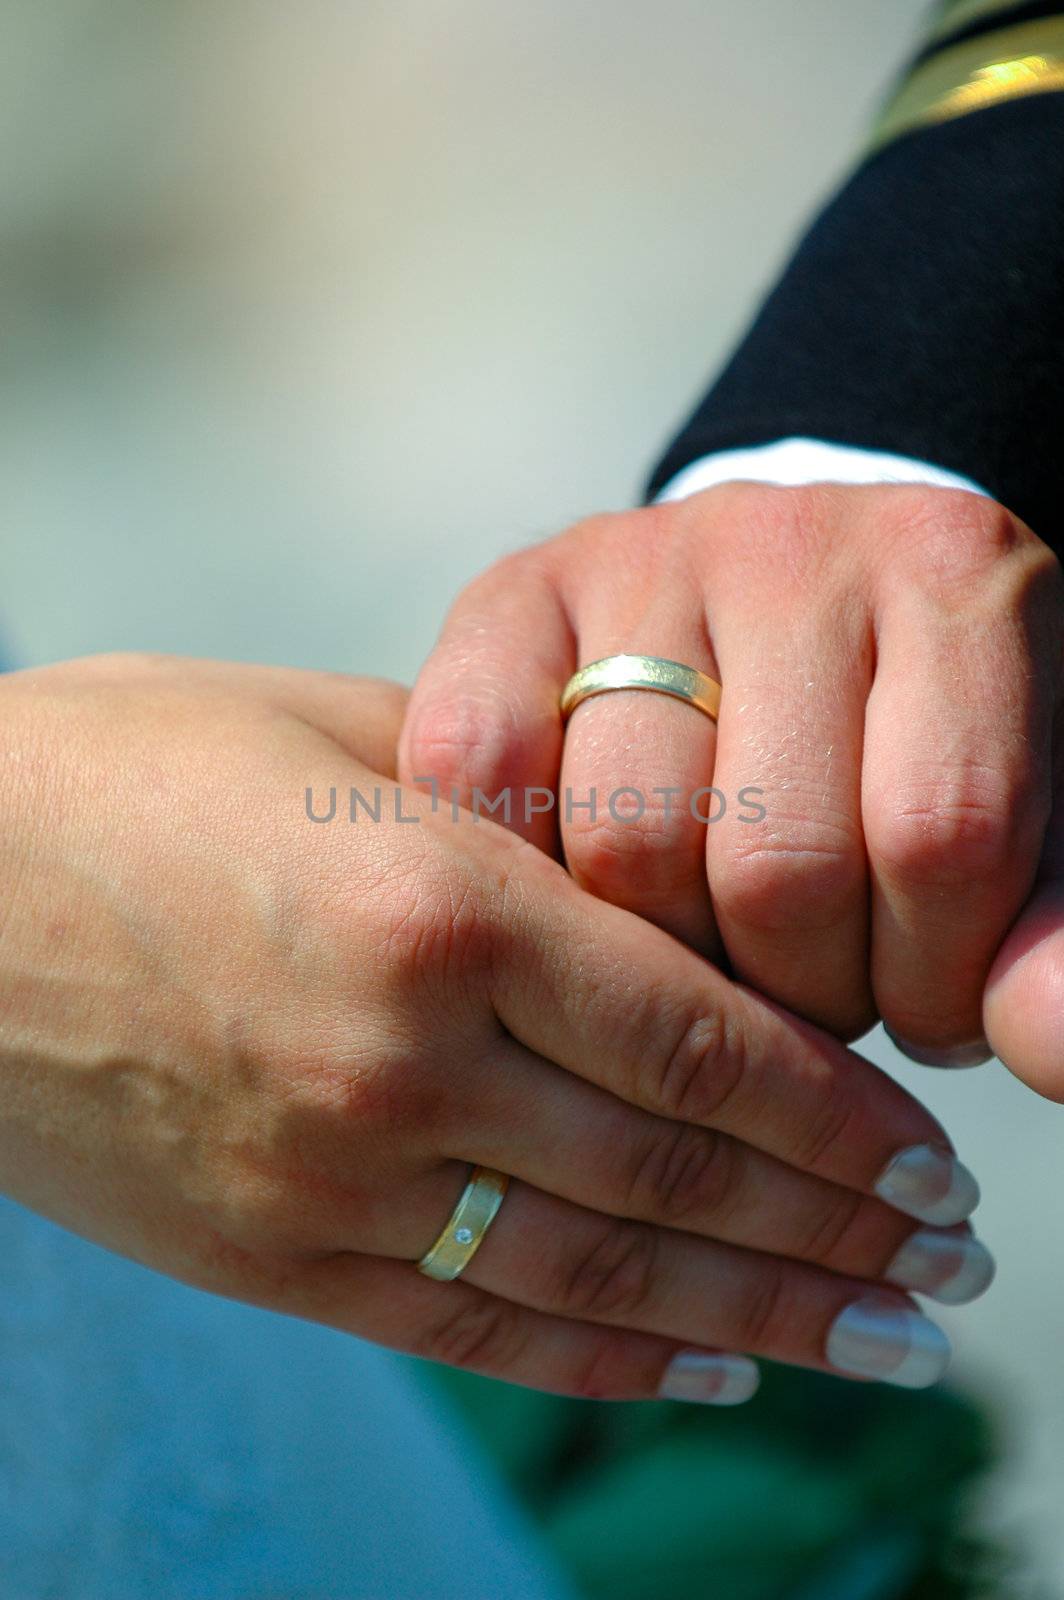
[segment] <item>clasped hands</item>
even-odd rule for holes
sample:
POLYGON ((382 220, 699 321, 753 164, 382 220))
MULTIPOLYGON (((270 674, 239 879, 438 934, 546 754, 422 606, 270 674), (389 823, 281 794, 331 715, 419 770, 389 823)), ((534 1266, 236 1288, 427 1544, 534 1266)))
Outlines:
POLYGON ((504 788, 556 791, 570 802, 513 823, 540 848, 563 858, 582 887, 663 927, 767 996, 841 1038, 856 1038, 881 1017, 904 1053, 934 1066, 970 1066, 996 1053, 1024 1080, 1047 1095, 1064 1097, 1064 965, 1059 933, 1064 814, 1051 826, 1054 760, 1060 775, 1062 608, 1060 569, 1053 554, 1001 506, 968 492, 908 486, 775 488, 735 482, 676 503, 585 521, 559 538, 505 559, 463 592, 414 691, 401 742, 401 775, 431 774, 465 803, 504 788), (571 671, 615 652, 647 653, 695 666, 726 686, 717 728, 661 695, 614 692, 581 705, 564 734, 555 706, 571 671), (640 798, 629 815, 606 799, 627 788, 640 798), (718 802, 685 805, 713 784, 718 802), (754 792, 756 820, 736 802, 754 792))
POLYGON ((880 1014, 914 1054, 967 1060, 991 1047, 1042 1093, 1064 1095, 1059 1046, 1064 969, 1050 804, 1061 641, 1059 575, 1049 551, 997 506, 945 490, 821 488, 782 491, 735 484, 674 505, 597 519, 495 568, 462 595, 411 698, 370 680, 154 658, 103 658, 9 676, 0 686, 6 744, 0 865, 13 887, 0 922, 0 1177, 15 1197, 115 1249, 200 1286, 520 1383, 582 1396, 739 1401, 754 1390, 753 1355, 914 1386, 941 1375, 949 1347, 906 1290, 960 1302, 986 1286, 990 1267, 967 1222, 979 1193, 937 1122, 903 1089, 844 1045, 880 1014), (512 830, 434 805, 410 780, 428 775, 466 796, 505 787, 763 790, 764 820, 702 824, 679 808, 619 824, 609 812, 538 813, 512 830), (622 650, 667 656, 705 669, 725 684, 718 733, 691 708, 650 694, 613 693, 580 706, 564 736, 557 697, 578 664, 622 650), (413 1270, 460 1194, 472 1161, 513 1175, 501 1212, 460 1280, 440 1285, 413 1270), (391 783, 397 737, 405 818, 312 823, 302 797, 391 783))

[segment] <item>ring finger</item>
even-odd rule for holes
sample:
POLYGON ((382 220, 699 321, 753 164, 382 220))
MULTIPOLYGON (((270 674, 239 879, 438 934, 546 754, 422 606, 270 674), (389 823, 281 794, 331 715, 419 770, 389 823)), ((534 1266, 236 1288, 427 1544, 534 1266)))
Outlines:
MULTIPOLYGON (((584 889, 653 922, 705 954, 719 954, 705 871, 705 823, 699 816, 711 805, 716 731, 709 715, 666 694, 638 689, 621 689, 589 698, 574 710, 567 725, 562 770, 560 817, 565 858, 573 876, 584 889)), ((718 673, 701 614, 686 598, 697 593, 692 581, 656 589, 647 597, 644 574, 629 572, 606 588, 585 588, 579 614, 579 658, 581 666, 617 654, 643 653, 694 667, 714 680, 718 673)))
POLYGON ((909 1209, 798 1169, 728 1133, 680 1122, 637 1108, 547 1061, 513 1041, 504 1040, 486 1056, 467 1065, 460 1111, 441 1137, 466 1160, 423 1163, 403 1177, 401 1205, 334 1207, 321 1218, 322 1229, 337 1247, 379 1249, 399 1255, 420 1254, 451 1211, 468 1175, 468 1162, 495 1169, 591 1211, 809 1263, 871 1282, 886 1282, 954 1304, 972 1300, 988 1286, 993 1274, 993 1259, 967 1226, 920 1226, 921 1205, 909 1209))
MULTIPOLYGON (((686 1343, 751 1354, 855 1377, 878 1379, 907 1387, 923 1387, 939 1379, 948 1363, 949 1347, 944 1335, 903 1293, 803 1264, 635 1221, 606 1216, 517 1180, 511 1181, 500 1210, 462 1274, 463 1285, 478 1287, 506 1301, 557 1317, 621 1328, 686 1343)), ((427 1249, 433 1238, 424 1234, 414 1249, 427 1249)), ((440 1300, 454 1285, 438 1285, 440 1300)))
POLYGON ((463 1123, 462 1142, 472 1161, 504 1171, 581 1206, 816 1264, 868 1280, 885 1281, 954 1304, 973 1299, 989 1285, 993 1260, 967 1227, 919 1227, 912 1217, 874 1197, 802 1171, 721 1131, 674 1121, 641 1110, 534 1055, 516 1043, 505 1044, 466 1082, 472 1108, 463 1123))

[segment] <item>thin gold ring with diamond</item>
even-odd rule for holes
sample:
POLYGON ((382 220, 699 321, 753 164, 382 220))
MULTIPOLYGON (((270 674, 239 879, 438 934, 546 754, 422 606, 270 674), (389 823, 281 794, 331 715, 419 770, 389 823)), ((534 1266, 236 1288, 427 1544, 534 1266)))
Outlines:
POLYGON ((691 704, 716 722, 723 694, 721 685, 697 669, 668 659, 642 655, 618 654, 591 663, 583 667, 570 678, 562 693, 560 705, 563 718, 567 719, 580 703, 592 696, 620 689, 638 689, 670 695, 691 704))
POLYGON ((440 1281, 451 1281, 462 1272, 474 1254, 498 1212, 510 1181, 508 1175, 484 1166, 475 1166, 471 1172, 469 1180, 445 1226, 434 1243, 417 1264, 419 1272, 440 1281))

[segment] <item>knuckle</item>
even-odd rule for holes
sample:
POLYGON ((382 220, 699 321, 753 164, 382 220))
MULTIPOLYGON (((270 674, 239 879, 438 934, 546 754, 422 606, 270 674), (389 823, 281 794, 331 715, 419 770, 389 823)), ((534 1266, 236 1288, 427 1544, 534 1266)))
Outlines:
POLYGON ((164 667, 168 664, 168 659, 164 654, 145 650, 110 650, 83 659, 83 666, 105 673, 123 673, 134 675, 164 667))
POLYGON ((285 1153, 293 1171, 339 1174, 348 1168, 336 1155, 355 1139, 366 1157, 350 1180, 354 1191, 365 1192, 382 1181, 389 1162, 426 1158, 438 1159, 452 1136, 468 1130, 470 1094, 446 1067, 446 1056, 419 1038, 403 1037, 404 1029, 389 1027, 370 1037, 357 1024, 324 1017, 286 1041, 251 1042, 268 1067, 276 1104, 275 1146, 279 1157, 285 1153))
POLYGON ((581 886, 610 901, 669 889, 689 879, 690 861, 677 850, 678 832, 674 824, 667 821, 662 810, 646 800, 642 816, 625 818, 620 798, 616 803, 617 817, 608 809, 609 796, 596 796, 601 803, 594 814, 574 811, 564 826, 566 857, 572 871, 581 886))
POLYGON ((739 557, 743 572, 756 575, 760 586, 768 579, 787 586, 796 581, 805 585, 824 571, 824 565, 835 544, 840 523, 852 524, 852 517, 846 516, 848 491, 846 487, 828 482, 800 485, 737 484, 726 486, 730 499, 727 522, 743 526, 743 549, 739 557))
POLYGON ((632 1389, 632 1364, 619 1347, 616 1337, 610 1332, 604 1332, 594 1337, 589 1350, 578 1363, 572 1376, 571 1393, 576 1398, 592 1400, 615 1398, 630 1398, 632 1389))
MULTIPOLYGON (((745 540, 749 540, 760 555, 769 550, 777 552, 792 541, 804 539, 808 531, 823 521, 831 506, 835 492, 833 486, 822 484, 783 486, 738 479, 706 492, 706 502, 718 507, 723 525, 736 524, 743 526, 745 540)), ((689 516, 697 515, 702 508, 696 495, 678 504, 689 506, 689 516)))
POLYGON ((852 1142, 857 1111, 845 1088, 835 1088, 815 1100, 816 1109, 814 1114, 803 1128, 795 1131, 790 1162, 810 1172, 828 1166, 835 1151, 848 1149, 852 1142))
POLYGON ((481 685, 476 691, 460 695, 432 694, 418 704, 412 715, 407 747, 412 778, 435 779, 443 789, 458 788, 460 799, 478 789, 491 800, 498 788, 505 786, 508 776, 527 765, 529 740, 505 686, 481 685))
POLYGON ((417 1353, 449 1365, 493 1372, 505 1372, 517 1364, 530 1336, 525 1315, 518 1306, 476 1290, 473 1296, 462 1295, 461 1303, 449 1307, 443 1316, 426 1330, 417 1353))
POLYGON ((470 978, 484 971, 492 960, 498 928, 491 895, 457 859, 446 864, 424 862, 391 863, 391 873, 378 882, 376 956, 391 985, 402 993, 427 982, 447 985, 453 981, 468 986, 470 978))
POLYGON ((650 1069, 653 1074, 648 1097, 651 1103, 668 1117, 680 1122, 706 1125, 718 1116, 746 1078, 748 1061, 746 1036, 737 1016, 718 1007, 683 1019, 670 1046, 656 1058, 650 1056, 650 1069))
POLYGON ((583 1318, 628 1322, 640 1316, 650 1302, 655 1279, 658 1244, 656 1231, 648 1226, 619 1219, 608 1219, 589 1247, 582 1249, 564 1269, 558 1297, 561 1309, 567 1314, 583 1318))
POLYGON ((556 540, 505 557, 464 590, 452 611, 442 637, 413 693, 402 743, 404 777, 422 776, 457 789, 463 799, 477 789, 489 800, 512 780, 526 781, 546 747, 552 748, 561 728, 558 708, 551 698, 526 694, 527 678, 520 675, 511 629, 500 619, 499 596, 519 597, 530 628, 534 618, 555 619, 561 603, 555 582, 556 540))
POLYGON ((644 1216, 673 1225, 689 1220, 718 1216, 726 1209, 737 1184, 736 1147, 731 1139, 701 1128, 680 1124, 665 1128, 642 1153, 627 1190, 627 1209, 634 1216, 644 1216))
POLYGON ((780 1335, 786 1328, 786 1296, 790 1273, 782 1258, 766 1255, 758 1259, 756 1276, 739 1304, 737 1316, 738 1345, 745 1350, 770 1349, 776 1345, 780 1335))
POLYGON ((79 677, 87 681, 95 681, 108 688, 126 689, 169 684, 186 690, 188 685, 188 663, 162 652, 139 649, 106 651, 60 663, 48 669, 51 673, 60 673, 75 667, 79 677))
POLYGON ((803 1258, 827 1266, 846 1260, 848 1241, 857 1231, 865 1209, 864 1198, 856 1191, 840 1190, 829 1194, 822 1207, 814 1208, 799 1233, 797 1254, 803 1258))
POLYGON ((1000 773, 971 767, 965 772, 927 776, 898 790, 889 809, 868 817, 869 849, 880 865, 898 884, 949 888, 997 878, 1007 870, 1031 822, 1030 805, 1017 795, 1010 795, 1000 773))
POLYGON ((650 512, 659 513, 663 507, 643 507, 635 511, 593 512, 579 518, 565 529, 558 544, 565 553, 590 551, 593 556, 597 555, 604 545, 613 545, 626 531, 638 526, 638 520, 645 520, 650 512))
POLYGON ((442 1145, 464 1109, 452 1079, 421 1051, 393 1046, 375 1051, 370 1061, 356 1046, 344 1060, 318 1064, 310 1073, 314 1109, 336 1133, 348 1138, 355 1134, 371 1157, 366 1164, 397 1158, 407 1160, 420 1151, 442 1145))
POLYGON ((841 906, 848 905, 864 893, 865 877, 863 859, 849 839, 810 836, 802 846, 784 837, 773 841, 755 841, 734 851, 713 873, 713 897, 723 916, 736 924, 756 931, 774 932, 792 928, 796 922, 812 931, 836 924, 841 906))
POLYGON ((894 544, 905 577, 948 597, 952 591, 960 595, 993 575, 1004 558, 1030 551, 1039 543, 1029 529, 997 502, 964 490, 921 487, 909 488, 894 496, 897 518, 893 532, 894 544))

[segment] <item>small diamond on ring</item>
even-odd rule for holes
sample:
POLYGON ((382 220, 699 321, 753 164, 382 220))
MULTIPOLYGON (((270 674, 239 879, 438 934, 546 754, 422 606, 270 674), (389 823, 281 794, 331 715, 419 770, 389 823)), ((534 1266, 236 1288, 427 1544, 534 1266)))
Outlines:
POLYGON ((457 1242, 464 1245, 472 1242, 473 1236, 472 1230, 467 1227, 459 1227, 455 1232, 454 1237, 457 1242))

